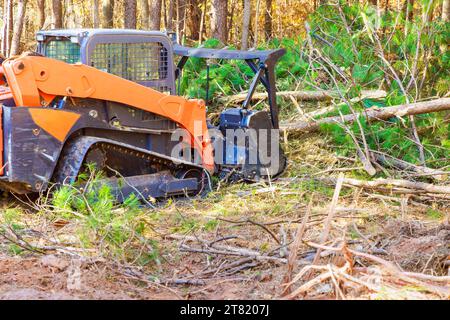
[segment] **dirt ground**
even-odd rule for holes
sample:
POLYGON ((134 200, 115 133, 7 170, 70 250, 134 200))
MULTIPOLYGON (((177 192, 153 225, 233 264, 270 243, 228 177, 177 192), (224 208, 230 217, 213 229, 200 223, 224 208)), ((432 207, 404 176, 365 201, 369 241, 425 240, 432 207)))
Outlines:
POLYGON ((190 289, 178 288, 166 289, 165 287, 147 286, 142 282, 130 280, 119 276, 114 272, 105 269, 98 265, 91 265, 66 258, 51 256, 45 256, 38 258, 0 257, 0 299, 27 299, 63 300, 72 299, 90 299, 95 300, 108 299, 177 299, 184 298, 207 299, 232 299, 255 298, 271 298, 254 292, 261 289, 262 285, 243 277, 241 281, 217 281, 207 285, 190 289), (52 262, 45 261, 51 259, 52 262))
MULTIPOLYGON (((253 212, 251 199, 246 199, 239 190, 239 198, 247 205, 243 208, 241 202, 230 206, 242 209, 240 213, 217 215, 217 203, 221 204, 226 198, 213 205, 209 202, 192 203, 184 201, 166 206, 157 220, 155 235, 159 240, 160 260, 149 268, 120 264, 103 258, 73 254, 59 250, 48 250, 42 254, 24 251, 20 254, 13 254, 3 247, 0 257, 0 299, 237 299, 282 299, 284 278, 287 272, 286 254, 277 242, 292 238, 306 209, 304 204, 297 204, 291 212, 264 215, 264 211, 273 205, 274 198, 270 195, 261 195, 267 202, 268 207, 260 212, 253 212), (193 252, 195 248, 207 248, 222 251, 227 248, 243 250, 243 254, 234 255, 193 252), (274 259, 247 259, 244 250, 263 252, 274 259), (206 227, 212 218, 216 223, 211 227, 206 227), (178 216, 181 211, 184 220, 180 223, 178 216), (190 222, 189 229, 185 229, 186 220, 190 222), (209 210, 205 216, 205 207, 209 210)), ((420 207, 409 207, 407 215, 399 218, 400 208, 368 204, 356 208, 344 199, 334 220, 329 245, 336 244, 343 229, 348 233, 347 245, 355 250, 372 254, 392 263, 405 272, 414 272, 439 277, 447 276, 450 257, 450 227, 443 217, 439 219, 424 219, 425 211, 420 207)), ((380 290, 356 287, 338 279, 347 299, 425 299, 448 298, 445 294, 450 288, 450 282, 446 280, 438 285, 445 290, 444 296, 416 287, 384 274, 382 268, 372 261, 354 256, 354 268, 362 271, 374 283, 381 284, 380 290)), ((306 240, 317 240, 322 230, 328 203, 316 203, 305 236, 306 240)), ((297 298, 314 299, 339 299, 331 281, 324 281, 313 286, 297 298)), ((292 275, 298 274, 304 265, 312 263, 316 250, 303 244, 297 254, 300 264, 291 270, 292 275)), ((343 266, 342 254, 324 251, 318 264, 338 266, 343 266)), ((306 284, 304 280, 293 284, 293 288, 306 284)))
POLYGON ((119 225, 137 221, 144 226, 140 234, 118 246, 113 246, 96 233, 106 232, 110 224, 89 231, 90 241, 88 245, 83 242, 89 217, 68 216, 45 207, 37 208, 32 204, 4 198, 0 210, 0 299, 283 299, 450 299, 450 211, 448 198, 398 193, 394 190, 381 192, 343 186, 333 211, 331 205, 335 185, 320 184, 313 178, 302 180, 302 176, 314 174, 329 175, 332 170, 354 165, 347 157, 343 160, 327 149, 325 140, 312 137, 285 149, 291 161, 284 179, 271 183, 215 185, 215 190, 202 199, 173 199, 160 203, 153 209, 142 209, 130 218, 121 206, 111 212, 120 218, 119 225))

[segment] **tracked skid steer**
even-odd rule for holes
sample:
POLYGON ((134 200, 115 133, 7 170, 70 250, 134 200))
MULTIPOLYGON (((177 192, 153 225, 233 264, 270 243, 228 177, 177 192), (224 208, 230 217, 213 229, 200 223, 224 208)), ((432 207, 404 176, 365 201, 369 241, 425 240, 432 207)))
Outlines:
POLYGON ((211 185, 211 176, 216 175, 222 179, 257 181, 264 179, 274 179, 282 173, 287 162, 279 144, 278 121, 274 67, 285 50, 256 51, 223 50, 185 47, 175 43, 169 33, 146 31, 103 29, 44 30, 37 33, 37 48, 35 52, 4 60, 0 67, 0 188, 15 193, 29 193, 46 191, 51 185, 72 184, 86 169, 86 163, 92 163, 105 174, 104 183, 109 183, 120 201, 133 192, 143 197, 161 198, 180 195, 192 195, 207 192, 211 185), (241 107, 225 109, 215 123, 210 123, 204 100, 183 98, 177 85, 187 61, 193 57, 207 59, 243 59, 255 74, 249 85, 248 95, 241 107), (267 90, 270 111, 256 111, 251 109, 251 98, 258 83, 267 90))

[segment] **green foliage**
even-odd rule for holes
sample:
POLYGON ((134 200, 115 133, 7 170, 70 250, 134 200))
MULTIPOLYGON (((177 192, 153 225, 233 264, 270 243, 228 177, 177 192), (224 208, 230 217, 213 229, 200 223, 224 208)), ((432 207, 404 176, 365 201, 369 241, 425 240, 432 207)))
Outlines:
POLYGON ((443 213, 437 210, 430 208, 427 211, 427 216, 431 219, 439 220, 443 218, 443 213))
MULTIPOLYGON (((417 15, 414 21, 407 22, 404 16, 393 10, 385 11, 379 18, 373 6, 356 3, 349 6, 342 5, 343 17, 334 6, 321 6, 311 17, 311 35, 314 44, 329 61, 342 70, 352 82, 344 81, 331 69, 338 82, 339 87, 347 85, 345 92, 347 99, 355 97, 360 89, 378 89, 381 84, 388 93, 385 101, 362 100, 362 108, 391 106, 405 103, 423 96, 447 94, 449 87, 449 50, 442 51, 442 46, 447 46, 450 33, 450 26, 437 19, 424 25, 421 15, 417 15), (377 37, 383 49, 382 55, 388 62, 381 60, 377 37), (388 64, 393 68, 402 85, 397 82, 388 64), (417 68, 414 78, 411 70, 417 68), (348 28, 343 23, 344 18, 348 28)), ((418 163, 418 148, 411 138, 409 118, 401 119, 393 118, 385 122, 366 123, 361 119, 365 137, 370 148, 382 151, 409 162, 418 163)), ((415 121, 424 147, 426 160, 435 167, 448 165, 449 153, 449 126, 445 119, 446 112, 416 116, 415 121)), ((354 142, 341 127, 335 124, 322 125, 321 130, 329 134, 341 154, 354 153, 354 142)), ((324 117, 351 113, 344 106, 331 113, 324 115, 324 117)), ((354 124, 351 128, 356 137, 361 141, 361 133, 358 126, 354 124)), ((355 111, 361 110, 361 104, 353 104, 355 111)))
POLYGON ((17 245, 18 244, 11 243, 8 247, 8 253, 12 255, 19 255, 24 252, 24 249, 17 245))
POLYGON ((212 230, 216 229, 217 225, 218 225, 219 221, 215 219, 213 219, 209 220, 206 224, 205 222, 204 229, 206 231, 214 231, 212 230))
POLYGON ((157 243, 145 239, 146 225, 142 216, 143 212, 140 208, 140 201, 133 193, 121 204, 116 204, 114 195, 109 185, 98 183, 103 177, 102 173, 95 170, 92 166, 88 166, 87 174, 73 186, 64 186, 55 191, 50 201, 53 209, 52 218, 56 220, 61 218, 76 221, 77 228, 76 233, 82 245, 88 248, 99 247, 103 254, 123 261, 136 260, 145 263, 157 260, 158 256, 157 243), (80 189, 80 182, 84 187, 80 189), (148 249, 142 250, 143 246, 148 249))
MULTIPOLYGON (((365 99, 358 103, 352 103, 352 108, 356 111, 361 111, 366 108, 391 106, 405 103, 423 97, 447 94, 449 88, 450 52, 441 48, 446 48, 450 34, 450 25, 443 23, 439 18, 424 24, 419 13, 413 21, 406 20, 403 14, 391 9, 378 15, 373 5, 355 3, 350 5, 342 4, 342 16, 335 6, 322 5, 309 18, 311 42, 324 59, 310 59, 310 44, 304 39, 276 39, 260 45, 259 49, 285 48, 287 52, 276 66, 277 86, 278 90, 317 90, 318 88, 330 90, 340 90, 347 100, 360 96, 362 90, 381 89, 387 90, 387 97, 382 101, 365 99), (401 87, 391 72, 391 66, 401 82, 401 87), (380 58, 379 43, 382 47, 382 54, 386 61, 380 58), (411 69, 417 68, 413 78, 411 69)), ((363 124, 364 133, 370 147, 414 163, 418 162, 418 150, 411 137, 409 120, 392 118, 383 123, 363 124)), ((214 97, 235 94, 247 89, 254 74, 244 61, 210 60, 209 97, 212 109, 222 107, 214 103, 214 97)), ((426 150, 426 161, 434 166, 447 165, 445 159, 449 159, 449 125, 445 119, 445 112, 431 115, 416 116, 416 124, 426 150)), ((185 68, 181 84, 182 93, 190 97, 205 98, 207 78, 205 59, 189 59, 185 68)), ((336 125, 326 125, 321 129, 330 135, 342 153, 354 153, 354 142, 343 129, 336 125)), ((320 117, 344 115, 351 113, 350 106, 341 103, 336 110, 320 117)), ((297 110, 290 104, 278 99, 281 106, 281 118, 285 118, 297 110)), ((203 44, 207 48, 217 48, 220 43, 212 38, 203 44)), ((355 123, 351 128, 357 139, 361 140, 361 132, 355 123)), ((268 108, 263 104, 258 104, 257 109, 268 108)), ((261 87, 256 90, 265 91, 261 87)))

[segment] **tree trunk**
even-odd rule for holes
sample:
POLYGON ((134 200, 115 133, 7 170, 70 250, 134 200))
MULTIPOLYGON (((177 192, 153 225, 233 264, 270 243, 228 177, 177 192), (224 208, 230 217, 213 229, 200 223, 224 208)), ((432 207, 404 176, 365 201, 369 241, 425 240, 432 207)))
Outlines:
POLYGON ((198 40, 199 38, 201 18, 201 10, 199 4, 199 0, 188 0, 188 10, 189 14, 187 16, 187 24, 189 31, 189 38, 193 40, 198 40))
POLYGON ((160 30, 161 28, 161 18, 162 0, 150 0, 149 17, 149 29, 152 30, 160 30))
POLYGON ((445 22, 449 22, 450 20, 450 0, 445 0, 443 1, 442 10, 442 20, 445 22))
POLYGON ((136 0, 125 0, 124 7, 124 28, 129 29, 136 29, 136 16, 137 4, 136 0))
POLYGON ((244 0, 243 19, 242 31, 241 46, 242 50, 247 50, 248 48, 249 27, 250 25, 251 5, 251 1, 249 0, 244 0))
POLYGON ((38 29, 40 30, 44 28, 45 20, 45 0, 37 0, 38 18, 38 29))
POLYGON ((254 28, 254 41, 253 48, 256 48, 258 43, 259 27, 259 18, 260 4, 260 0, 257 0, 256 3, 255 15, 254 28))
POLYGON ((65 3, 65 22, 66 28, 75 28, 79 26, 77 16, 75 12, 74 1, 72 0, 66 0, 65 3))
POLYGON ((212 0, 211 3, 211 36, 219 40, 224 44, 227 43, 228 34, 227 29, 228 4, 228 0, 212 0))
POLYGON ((149 28, 149 24, 150 20, 149 15, 149 4, 148 0, 140 0, 139 3, 140 3, 141 13, 141 25, 143 29, 148 30, 149 28))
POLYGON ((14 24, 14 29, 12 38, 11 49, 11 55, 15 55, 19 54, 20 48, 20 41, 23 28, 25 14, 26 8, 27 0, 18 0, 17 14, 16 17, 14 24))
POLYGON ((99 0, 93 0, 93 27, 95 28, 99 28, 100 26, 99 9, 99 0))
POLYGON ((207 0, 203 0, 203 4, 202 8, 200 24, 199 37, 198 41, 200 42, 198 43, 202 43, 203 39, 203 35, 205 27, 206 8, 207 4, 207 0))
POLYGON ((176 22, 176 27, 177 39, 179 43, 181 43, 184 36, 186 23, 186 11, 187 5, 186 0, 176 0, 176 15, 177 13, 176 22))
POLYGON ((369 109, 361 113, 344 115, 343 117, 338 116, 321 119, 314 121, 302 121, 294 123, 287 123, 280 126, 282 131, 317 131, 322 124, 351 123, 355 121, 358 117, 362 116, 372 121, 382 120, 386 120, 393 117, 399 117, 407 115, 412 115, 443 111, 446 110, 450 110, 450 98, 442 98, 436 100, 407 104, 376 109, 369 109))
POLYGON ((114 26, 114 0, 103 0, 102 5, 102 28, 113 28, 114 26))
POLYGON ((63 21, 62 8, 63 8, 62 4, 62 0, 52 0, 52 5, 53 17, 54 27, 55 29, 59 29, 63 28, 63 21))
MULTIPOLYGON (((296 100, 307 101, 329 101, 335 98, 339 97, 339 92, 335 90, 323 90, 319 91, 277 91, 277 97, 290 98, 295 98, 296 100)), ((387 94, 385 90, 361 90, 361 99, 378 99, 385 98, 387 94)), ((247 93, 241 93, 236 95, 226 96, 218 100, 229 104, 232 103, 239 103, 244 101, 247 97, 247 93)), ((255 92, 251 98, 252 101, 268 99, 268 92, 255 92)), ((360 101, 360 98, 350 99, 350 102, 355 103, 360 101)), ((318 110, 312 111, 317 112, 318 110)))
POLYGON ((9 56, 11 40, 12 35, 13 19, 13 0, 4 0, 3 15, 3 22, 2 37, 1 50, 4 56, 7 57, 9 56))
POLYGON ((232 43, 234 43, 234 39, 235 33, 233 33, 234 20, 236 5, 236 1, 231 1, 231 6, 229 9, 229 15, 227 28, 228 30, 228 41, 232 43))
POLYGON ((168 31, 172 31, 174 30, 174 26, 173 22, 174 18, 175 2, 177 0, 165 0, 168 2, 168 6, 166 9, 167 17, 167 21, 166 28, 168 31))
MULTIPOLYGON (((398 191, 416 191, 420 191, 424 193, 450 194, 450 187, 443 185, 437 185, 428 183, 398 179, 388 179, 380 178, 373 180, 368 181, 351 178, 344 178, 343 181, 344 185, 347 185, 359 187, 367 189, 373 189, 387 191, 392 191, 396 189, 403 189, 398 191), (403 190, 405 189, 411 189, 409 190, 403 190)), ((316 179, 329 182, 334 183, 336 178, 332 177, 324 177, 322 178, 316 178, 316 179)))
POLYGON ((374 159, 377 162, 387 167, 402 171, 406 171, 414 174, 418 176, 426 176, 432 179, 439 180, 446 180, 446 171, 439 170, 413 164, 400 159, 395 158, 385 153, 375 150, 369 150, 370 154, 374 159))
POLYGON ((272 38, 272 0, 266 0, 266 7, 264 24, 264 28, 265 40, 268 41, 272 38))

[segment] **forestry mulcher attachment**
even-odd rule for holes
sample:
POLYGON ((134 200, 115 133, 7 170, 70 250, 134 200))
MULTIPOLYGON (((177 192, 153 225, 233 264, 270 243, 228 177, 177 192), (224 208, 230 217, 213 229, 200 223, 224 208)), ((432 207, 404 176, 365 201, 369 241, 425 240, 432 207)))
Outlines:
POLYGON ((285 50, 255 51, 221 50, 184 47, 176 44, 167 33, 133 30, 77 29, 41 31, 37 34, 37 52, 4 60, 0 67, 0 188, 17 193, 42 192, 54 184, 73 183, 86 168, 85 164, 92 163, 105 173, 104 183, 110 184, 120 200, 134 192, 140 196, 158 198, 177 195, 195 195, 210 188, 210 176, 251 181, 276 178, 284 170, 286 161, 279 142, 274 66, 285 50), (207 109, 203 100, 183 98, 177 95, 177 82, 187 61, 192 57, 211 59, 244 59, 255 74, 250 84, 247 98, 241 107, 224 110, 214 125, 207 118, 207 109), (267 89, 270 111, 254 111, 249 108, 252 95, 258 83, 267 89))

